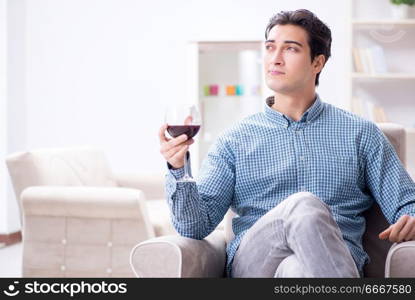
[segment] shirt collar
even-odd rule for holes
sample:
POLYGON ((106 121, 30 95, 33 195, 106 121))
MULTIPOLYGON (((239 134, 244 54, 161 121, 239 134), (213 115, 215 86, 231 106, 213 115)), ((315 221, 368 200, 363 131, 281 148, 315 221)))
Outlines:
MULTIPOLYGON (((270 96, 266 100, 264 111, 266 116, 280 125, 286 127, 288 127, 291 122, 295 122, 289 117, 279 112, 270 107, 274 104, 274 96, 270 96)), ((310 108, 302 115, 300 122, 305 122, 309 123, 318 117, 323 110, 324 106, 318 94, 316 94, 316 98, 314 102, 310 108)))

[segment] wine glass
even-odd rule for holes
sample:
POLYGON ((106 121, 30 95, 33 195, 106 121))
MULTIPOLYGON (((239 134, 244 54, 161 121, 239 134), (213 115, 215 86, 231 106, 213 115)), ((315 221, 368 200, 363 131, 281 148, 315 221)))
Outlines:
MULTIPOLYGON (((193 137, 197 134, 200 129, 201 123, 201 118, 199 110, 197 106, 193 104, 181 104, 177 105, 171 106, 166 109, 165 118, 165 123, 167 123, 167 131, 171 137, 175 138, 185 133, 189 139, 193 137)), ((184 160, 184 176, 177 182, 195 182, 195 181, 190 174, 189 170, 190 168, 188 160, 188 153, 186 153, 184 160)))

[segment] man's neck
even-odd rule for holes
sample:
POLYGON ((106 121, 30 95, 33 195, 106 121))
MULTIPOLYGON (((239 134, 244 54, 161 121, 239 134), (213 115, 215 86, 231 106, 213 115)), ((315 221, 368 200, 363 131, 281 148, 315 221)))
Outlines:
POLYGON ((272 106, 273 109, 289 117, 295 121, 299 121, 306 110, 311 107, 314 102, 316 98, 315 90, 311 91, 313 92, 290 94, 274 93, 274 103, 272 106))

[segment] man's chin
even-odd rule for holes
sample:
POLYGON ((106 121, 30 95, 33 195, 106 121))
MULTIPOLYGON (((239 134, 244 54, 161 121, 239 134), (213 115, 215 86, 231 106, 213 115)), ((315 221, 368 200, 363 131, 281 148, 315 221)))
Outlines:
POLYGON ((269 89, 270 89, 276 93, 278 93, 282 94, 290 92, 291 89, 288 86, 284 85, 267 85, 269 89))

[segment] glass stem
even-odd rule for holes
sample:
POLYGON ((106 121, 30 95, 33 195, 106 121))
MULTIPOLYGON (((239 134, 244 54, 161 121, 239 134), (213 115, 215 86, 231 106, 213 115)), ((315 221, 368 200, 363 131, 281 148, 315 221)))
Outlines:
POLYGON ((189 165, 188 158, 189 152, 187 151, 184 158, 184 178, 187 179, 192 177, 189 174, 189 165))

